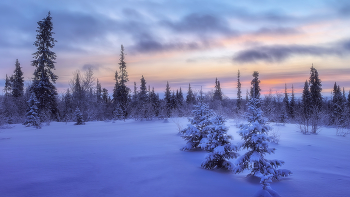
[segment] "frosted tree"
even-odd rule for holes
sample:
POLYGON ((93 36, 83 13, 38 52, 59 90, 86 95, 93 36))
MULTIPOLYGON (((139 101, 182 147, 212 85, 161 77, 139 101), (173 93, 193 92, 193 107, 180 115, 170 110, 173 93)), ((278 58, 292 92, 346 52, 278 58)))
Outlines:
POLYGON ((308 81, 305 81, 304 88, 302 94, 300 120, 299 122, 300 126, 301 132, 305 134, 309 133, 309 129, 312 110, 312 106, 311 101, 312 103, 311 97, 308 81))
POLYGON ((345 104, 345 99, 342 94, 339 86, 335 82, 333 92, 331 119, 332 123, 339 127, 340 127, 344 126, 346 119, 345 121, 344 110, 346 109, 345 104))
POLYGON ((322 100, 323 98, 321 94, 322 88, 321 80, 319 78, 318 71, 312 66, 310 70, 310 80, 309 78, 310 86, 311 108, 312 112, 311 121, 311 132, 315 134, 318 132, 320 126, 321 112, 322 104, 322 100))
POLYGON ((75 111, 75 115, 76 121, 75 125, 84 125, 85 124, 83 120, 83 116, 78 106, 75 111))
POLYGON ((204 128, 211 124, 211 120, 210 119, 214 114, 214 113, 210 108, 209 110, 209 105, 201 102, 200 104, 194 106, 194 110, 192 112, 193 116, 194 117, 189 119, 190 123, 187 128, 186 128, 179 132, 181 133, 181 137, 187 141, 187 142, 186 146, 181 149, 183 150, 190 150, 199 147, 201 140, 207 136, 207 132, 204 128))
POLYGON ((24 94, 24 86, 23 73, 21 69, 20 64, 18 61, 18 59, 16 59, 15 68, 14 72, 11 78, 12 92, 12 96, 16 98, 18 97, 22 97, 24 94))
POLYGON ((166 89, 164 99, 166 106, 165 104, 166 116, 168 118, 170 118, 171 114, 172 106, 172 96, 170 90, 170 86, 168 82, 167 80, 167 82, 166 89))
POLYGON ((25 126, 28 127, 33 126, 37 128, 41 128, 41 123, 38 110, 39 101, 37 99, 35 95, 36 94, 32 92, 30 98, 27 102, 28 102, 29 110, 26 114, 26 119, 24 123, 25 126))
POLYGON ((39 102, 38 106, 39 114, 44 113, 48 113, 51 115, 57 115, 57 103, 56 99, 57 93, 56 87, 54 85, 58 77, 51 71, 55 69, 54 62, 55 64, 56 54, 50 49, 55 46, 55 42, 58 42, 51 36, 54 34, 53 29, 52 18, 49 11, 47 16, 43 20, 38 22, 38 27, 36 31, 37 33, 36 38, 37 40, 33 43, 37 48, 37 52, 34 53, 34 59, 32 62, 32 66, 36 67, 34 73, 33 82, 30 91, 34 92, 39 102))
POLYGON ((149 113, 150 113, 148 105, 149 101, 149 97, 147 94, 146 80, 144 79, 143 75, 142 75, 140 87, 140 91, 138 95, 138 103, 136 107, 137 108, 137 112, 138 116, 142 119, 147 119, 149 113))
POLYGON ((215 90, 214 92, 213 99, 216 100, 222 101, 222 91, 220 85, 220 80, 219 82, 217 78, 216 77, 215 86, 215 90))
POLYGON ((196 100, 195 96, 193 92, 190 83, 189 86, 186 98, 186 103, 191 105, 194 104, 195 104, 196 100))
POLYGON ((242 107, 242 95, 241 95, 242 93, 241 88, 240 75, 240 71, 238 70, 237 85, 237 112, 240 111, 241 111, 242 107))
POLYGON ((248 111, 246 115, 247 116, 248 124, 242 125, 240 129, 239 134, 244 141, 241 147, 242 148, 248 151, 236 160, 236 164, 233 170, 234 173, 239 173, 245 170, 251 170, 250 174, 260 178, 260 182, 265 190, 270 189, 269 184, 274 178, 278 180, 282 177, 287 176, 292 173, 288 170, 277 169, 277 167, 281 166, 284 162, 280 160, 267 160, 264 155, 274 153, 275 149, 273 148, 269 148, 269 143, 272 139, 268 135, 268 131, 272 129, 264 120, 262 111, 260 108, 261 104, 260 95, 260 89, 259 85, 260 81, 258 77, 260 75, 256 70, 253 75, 254 78, 251 83, 251 97, 248 103, 248 111))
POLYGON ((217 115, 211 118, 211 124, 207 126, 203 129, 207 136, 201 140, 200 145, 201 148, 210 152, 206 157, 205 161, 200 165, 206 169, 212 169, 216 168, 218 169, 223 168, 229 170, 233 169, 232 163, 228 161, 228 159, 237 158, 238 154, 238 147, 231 144, 230 140, 233 137, 227 134, 228 129, 225 125, 226 120, 221 115, 217 115))
POLYGON ((121 45, 120 62, 117 64, 121 65, 119 67, 119 73, 117 77, 118 77, 119 81, 117 80, 116 81, 116 86, 118 81, 118 88, 116 91, 115 97, 113 99, 117 102, 119 102, 123 111, 123 116, 124 120, 126 119, 128 114, 127 115, 128 100, 129 102, 128 96, 129 98, 129 89, 126 85, 129 79, 128 78, 128 74, 126 70, 126 65, 125 58, 124 49, 123 45, 121 45))
POLYGON ((292 91, 290 104, 289 115, 290 118, 293 119, 295 118, 295 112, 296 104, 294 92, 294 87, 292 84, 292 91))

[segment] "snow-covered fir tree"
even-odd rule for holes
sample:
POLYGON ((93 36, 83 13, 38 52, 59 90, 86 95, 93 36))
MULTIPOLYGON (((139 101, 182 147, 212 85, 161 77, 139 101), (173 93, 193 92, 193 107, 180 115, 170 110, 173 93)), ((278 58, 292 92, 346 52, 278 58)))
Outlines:
POLYGON ((331 119, 332 124, 342 127, 345 123, 346 120, 344 110, 346 109, 345 106, 346 103, 340 89, 339 84, 338 86, 335 82, 333 92, 331 119))
POLYGON ((294 92, 294 87, 292 84, 292 91, 290 103, 289 117, 292 119, 296 118, 295 117, 296 104, 294 92))
POLYGON ((186 98, 186 103, 191 105, 195 104, 196 100, 195 96, 193 92, 190 83, 189 86, 186 98))
POLYGON ((137 114, 136 114, 141 120, 145 119, 149 119, 148 118, 150 111, 148 104, 149 104, 149 97, 147 93, 146 81, 142 75, 140 87, 140 91, 138 94, 138 103, 136 107, 137 109, 137 114))
POLYGON ((310 85, 310 91, 312 116, 311 117, 311 131, 314 135, 318 132, 320 125, 320 124, 322 105, 323 98, 321 94, 322 88, 321 80, 319 78, 318 72, 312 65, 310 73, 310 81, 309 79, 310 85))
POLYGON ((248 103, 248 111, 246 115, 247 116, 248 124, 242 125, 240 129, 239 134, 244 141, 241 147, 242 148, 248 151, 236 160, 236 164, 233 170, 234 173, 239 173, 245 170, 251 170, 250 174, 260 178, 263 189, 270 189, 269 184, 274 178, 278 180, 282 177, 287 176, 292 173, 288 170, 276 169, 284 163, 284 162, 280 160, 267 160, 264 155, 274 153, 275 149, 268 146, 272 138, 268 136, 268 132, 272 128, 265 122, 261 108, 260 89, 259 85, 260 81, 258 77, 260 75, 256 70, 253 75, 254 79, 252 81, 251 93, 251 97, 248 103))
POLYGON ((3 90, 5 94, 5 96, 10 96, 11 94, 11 87, 12 87, 10 78, 6 75, 8 74, 6 74, 5 83, 4 90, 3 90))
POLYGON ((302 126, 301 131, 306 134, 307 133, 309 133, 309 129, 311 116, 312 111, 311 96, 309 89, 309 86, 308 81, 305 81, 304 88, 302 94, 301 104, 300 123, 302 126))
POLYGON ((129 99, 129 89, 126 85, 126 84, 128 81, 128 74, 126 70, 126 64, 125 59, 124 48, 122 44, 121 46, 120 61, 118 64, 120 65, 119 69, 119 73, 118 78, 119 79, 118 84, 118 88, 116 93, 115 98, 112 98, 117 102, 119 102, 123 111, 123 118, 126 119, 128 114, 127 113, 128 103, 129 99))
POLYGON ((214 114, 213 110, 209 109, 209 105, 205 103, 201 102, 200 103, 194 106, 194 110, 192 112, 193 116, 194 117, 189 119, 190 123, 187 128, 186 128, 179 132, 181 133, 181 137, 185 139, 187 141, 186 146, 181 149, 183 150, 190 150, 199 147, 201 140, 207 136, 207 132, 204 128, 211 124, 211 118, 214 114))
POLYGON ((237 112, 241 111, 242 107, 242 95, 241 95, 242 93, 241 88, 240 75, 240 71, 238 70, 237 85, 237 103, 236 108, 237 106, 237 112))
POLYGON ((171 95, 169 82, 167 81, 165 93, 164 99, 165 103, 166 117, 169 118, 170 118, 171 114, 172 106, 172 95, 171 95))
POLYGON ((75 111, 75 117, 76 121, 75 125, 84 125, 85 124, 83 118, 83 116, 78 106, 75 111))
POLYGON ((217 100, 222 101, 222 95, 223 97, 222 92, 220 85, 220 80, 219 82, 217 78, 216 77, 215 85, 215 89, 213 97, 213 100, 217 100))
POLYGON ((30 98, 27 102, 28 102, 29 109, 27 113, 26 114, 26 119, 24 123, 24 125, 28 127, 33 126, 37 128, 41 128, 41 121, 39 115, 39 110, 38 108, 39 102, 36 97, 35 95, 36 94, 32 92, 30 98))
POLYGON ((11 84, 12 92, 12 96, 16 98, 21 97, 24 95, 24 86, 23 73, 21 69, 20 64, 18 60, 19 59, 16 59, 15 68, 14 72, 11 78, 11 84))
POLYGON ((51 50, 55 45, 56 40, 51 36, 54 34, 53 29, 52 18, 49 11, 47 16, 43 20, 38 22, 38 27, 36 31, 37 33, 36 38, 37 40, 33 43, 37 47, 37 51, 33 55, 34 60, 32 62, 32 66, 36 67, 34 73, 33 81, 29 91, 34 92, 39 102, 38 107, 39 113, 49 113, 51 117, 53 115, 58 115, 56 96, 57 96, 57 91, 54 85, 58 77, 51 71, 55 69, 54 63, 55 65, 56 54, 51 50))
POLYGON ((238 157, 238 147, 231 144, 230 140, 232 139, 232 136, 227 134, 228 129, 225 125, 226 121, 224 117, 220 115, 216 115, 210 119, 211 124, 206 126, 203 130, 208 135, 200 141, 200 146, 201 148, 210 152, 206 157, 205 161, 200 165, 206 169, 223 168, 229 170, 233 169, 233 164, 227 160, 238 157))

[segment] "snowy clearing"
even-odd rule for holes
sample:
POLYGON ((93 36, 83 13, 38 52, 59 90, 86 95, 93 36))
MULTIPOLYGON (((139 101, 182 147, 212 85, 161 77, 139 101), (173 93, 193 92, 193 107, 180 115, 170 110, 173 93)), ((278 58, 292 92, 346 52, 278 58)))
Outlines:
MULTIPOLYGON (((0 158, 0 196, 233 196, 237 197, 254 196, 261 188, 258 178, 247 178, 248 170, 243 174, 236 174, 219 170, 205 170, 200 167, 207 153, 203 151, 179 151, 186 143, 178 134, 178 127, 170 119, 167 123, 162 120, 150 121, 140 121, 128 120, 115 122, 89 122, 84 125, 78 126, 73 123, 60 123, 54 122, 49 126, 45 126, 41 129, 29 128, 22 125, 15 125, 12 129, 0 129, 0 145, 1 149, 0 158)), ((347 196, 350 192, 350 138, 337 136, 335 128, 323 128, 318 135, 304 135, 299 132, 296 125, 290 124, 283 126, 270 125, 281 134, 279 144, 269 145, 276 148, 276 153, 266 158, 284 160, 286 164, 281 167, 291 170, 293 174, 289 177, 271 184, 273 190, 285 197, 316 196, 334 197, 347 196)), ((235 121, 229 120, 226 125, 230 127, 229 134, 234 136, 233 144, 241 142, 240 137, 236 132, 235 121)), ((181 123, 185 126, 188 119, 182 118, 181 123)))

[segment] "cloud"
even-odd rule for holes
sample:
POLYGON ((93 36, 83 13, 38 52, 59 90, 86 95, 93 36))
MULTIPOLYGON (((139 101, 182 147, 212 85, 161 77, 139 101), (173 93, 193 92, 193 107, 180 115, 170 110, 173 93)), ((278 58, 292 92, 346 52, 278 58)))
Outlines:
POLYGON ((238 32, 230 28, 228 24, 224 19, 219 17, 212 14, 199 14, 194 13, 187 15, 180 20, 175 22, 171 21, 162 21, 162 24, 168 27, 174 31, 176 32, 183 33, 209 34, 213 33, 217 33, 227 35, 234 35, 238 34, 238 32))
POLYGON ((303 33, 298 30, 294 28, 285 28, 281 27, 277 28, 270 28, 264 27, 259 29, 252 34, 257 35, 290 35, 303 33))
POLYGON ((142 39, 144 40, 139 40, 136 44, 131 47, 132 52, 141 53, 148 53, 161 52, 179 50, 195 50, 200 48, 202 47, 198 44, 194 42, 188 43, 175 42, 171 43, 162 43, 158 41, 151 39, 142 39))
POLYGON ((254 48, 241 51, 236 54, 233 58, 234 61, 242 63, 246 63, 259 61, 272 62, 281 62, 292 56, 297 55, 306 55, 317 56, 332 55, 336 55, 341 56, 346 50, 346 48, 350 43, 345 43, 344 46, 328 47, 309 46, 299 45, 285 45, 263 46, 254 48))

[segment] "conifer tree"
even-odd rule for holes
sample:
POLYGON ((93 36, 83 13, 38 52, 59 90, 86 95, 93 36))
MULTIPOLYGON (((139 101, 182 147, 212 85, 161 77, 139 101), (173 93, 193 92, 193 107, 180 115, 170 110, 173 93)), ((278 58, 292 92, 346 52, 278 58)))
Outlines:
POLYGON ((21 69, 20 64, 18 61, 18 59, 16 59, 15 68, 14 72, 11 78, 12 94, 12 96, 16 98, 21 97, 24 95, 24 86, 23 73, 21 69))
POLYGON ((189 104, 195 104, 196 99, 193 92, 191 88, 191 87, 190 83, 189 86, 186 98, 186 103, 189 104))
POLYGON ((321 81, 319 78, 318 72, 313 66, 311 67, 309 85, 310 85, 310 89, 311 103, 314 108, 315 106, 315 109, 313 109, 318 111, 321 110, 322 104, 322 94, 321 96, 322 86, 321 81))
POLYGON ((113 93, 113 103, 116 105, 118 102, 117 98, 118 98, 119 82, 118 75, 118 71, 116 71, 115 74, 115 81, 116 81, 114 86, 113 93))
POLYGON ((10 96, 11 94, 11 81, 9 77, 8 77, 6 73, 5 84, 5 86, 3 91, 4 91, 6 97, 10 96))
POLYGON ((274 153, 275 149, 268 147, 268 142, 271 141, 271 137, 268 136, 268 132, 271 128, 265 121, 262 114, 262 110, 260 109, 261 103, 259 82, 260 84, 259 74, 256 70, 253 75, 252 85, 251 90, 251 97, 248 103, 248 110, 247 114, 248 124, 242 125, 240 129, 239 134, 244 141, 241 148, 249 150, 245 153, 236 160, 236 165, 233 170, 234 173, 240 173, 246 169, 251 170, 250 174, 258 177, 262 180, 259 182, 263 185, 263 189, 267 190, 270 189, 269 184, 273 179, 277 179, 277 180, 281 177, 288 176, 291 172, 288 170, 277 170, 277 167, 281 166, 284 162, 280 160, 267 160, 264 155, 274 153))
POLYGON ((70 92, 69 88, 68 88, 65 94, 63 99, 64 104, 63 117, 66 122, 67 122, 72 119, 72 111, 73 113, 72 109, 74 109, 73 107, 72 94, 71 96, 70 92))
POLYGON ((311 124, 312 128, 311 129, 312 133, 316 134, 319 128, 319 122, 321 117, 320 117, 322 106, 322 99, 323 99, 321 94, 322 88, 321 80, 320 80, 318 75, 318 71, 312 66, 311 68, 310 75, 310 91, 312 116, 311 120, 311 124))
POLYGON ((294 119, 295 117, 295 112, 296 104, 294 92, 294 88, 292 84, 292 92, 291 96, 290 107, 289 114, 290 118, 294 119))
POLYGON ((336 125, 339 126, 340 126, 344 125, 345 121, 344 113, 345 107, 345 101, 341 92, 339 85, 335 84, 337 83, 335 82, 333 90, 332 109, 332 113, 331 118, 332 116, 331 122, 336 125))
POLYGON ((26 114, 26 120, 24 123, 25 126, 28 127, 33 126, 37 128, 41 128, 41 123, 38 110, 39 110, 37 106, 39 105, 39 101, 37 99, 35 95, 35 93, 31 93, 30 99, 28 101, 28 105, 30 108, 28 112, 26 114))
POLYGON ((57 93, 56 87, 54 85, 58 77, 51 71, 55 69, 54 63, 55 65, 56 54, 51 50, 55 45, 56 40, 51 36, 54 34, 53 29, 52 18, 49 11, 47 16, 43 20, 38 22, 38 27, 36 31, 37 33, 36 38, 37 40, 33 43, 37 48, 37 52, 34 53, 34 59, 32 62, 32 66, 36 67, 34 73, 33 82, 29 90, 34 93, 39 103, 38 105, 39 113, 48 113, 52 115, 57 115, 57 103, 56 99, 57 93))
POLYGON ((310 120, 312 111, 311 112, 312 108, 311 102, 312 102, 311 98, 311 94, 309 90, 309 86, 308 81, 305 81, 304 87, 302 95, 301 105, 302 107, 301 118, 301 122, 304 127, 302 130, 303 133, 308 133, 309 131, 310 120))
POLYGON ((183 105, 184 101, 184 99, 181 87, 180 86, 179 94, 178 92, 177 99, 178 105, 181 107, 183 105))
POLYGON ((96 89, 96 93, 97 103, 101 103, 102 101, 102 90, 101 83, 100 85, 98 78, 97 80, 96 89))
POLYGON ((193 116, 194 117, 189 119, 190 123, 187 128, 186 128, 179 132, 181 133, 181 137, 185 139, 187 141, 186 146, 181 149, 183 150, 190 150, 199 147, 201 140, 207 136, 207 132, 204 128, 211 124, 211 120, 210 119, 214 114, 214 112, 210 109, 208 104, 201 102, 200 103, 194 106, 194 110, 192 112, 193 116))
POLYGON ((242 94, 241 89, 240 74, 240 73, 239 69, 238 71, 237 86, 237 109, 239 112, 242 108, 242 99, 241 92, 242 94))
POLYGON ((169 118, 170 118, 171 114, 172 106, 172 96, 170 91, 170 87, 168 81, 167 82, 166 89, 164 99, 166 106, 165 104, 166 110, 166 117, 169 118))
POLYGON ((222 101, 222 93, 220 85, 220 81, 216 80, 218 79, 216 77, 215 85, 215 89, 213 97, 214 100, 217 100, 222 101))
POLYGON ((238 154, 238 147, 231 144, 230 140, 232 139, 232 136, 227 134, 228 129, 225 125, 226 120, 220 115, 215 115, 211 120, 211 124, 207 126, 203 129, 207 135, 206 137, 201 140, 200 145, 201 148, 210 152, 206 157, 205 161, 200 165, 206 169, 223 168, 229 170, 233 169, 232 163, 228 161, 228 159, 237 158, 238 154))
POLYGON ((84 124, 83 117, 83 116, 80 110, 79 111, 79 107, 76 107, 75 114, 76 121, 75 125, 83 125, 84 124))
POLYGON ((142 75, 140 87, 140 91, 138 95, 138 112, 141 119, 146 119, 148 115, 148 113, 151 113, 148 110, 148 104, 149 98, 147 94, 146 80, 144 79, 143 75, 142 75))
POLYGON ((119 66, 120 64, 119 70, 119 74, 118 79, 119 79, 117 92, 116 97, 117 98, 114 98, 115 101, 120 103, 123 112, 123 116, 124 120, 125 120, 128 114, 127 113, 128 102, 129 92, 130 91, 126 84, 128 81, 128 74, 126 70, 126 64, 125 59, 124 48, 122 44, 121 46, 121 50, 120 59, 119 66))

